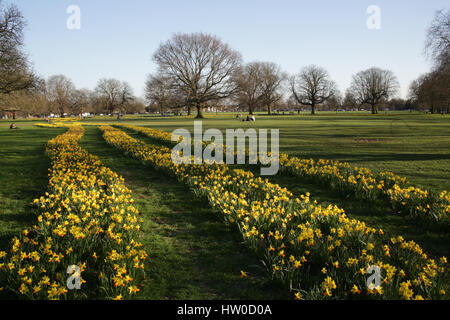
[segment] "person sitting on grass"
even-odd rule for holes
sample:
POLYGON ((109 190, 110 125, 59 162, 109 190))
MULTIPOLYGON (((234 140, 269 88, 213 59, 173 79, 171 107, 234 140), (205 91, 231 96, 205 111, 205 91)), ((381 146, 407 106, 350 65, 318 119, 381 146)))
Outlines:
POLYGON ((10 126, 10 129, 18 129, 18 127, 14 124, 16 123, 12 123, 10 126))

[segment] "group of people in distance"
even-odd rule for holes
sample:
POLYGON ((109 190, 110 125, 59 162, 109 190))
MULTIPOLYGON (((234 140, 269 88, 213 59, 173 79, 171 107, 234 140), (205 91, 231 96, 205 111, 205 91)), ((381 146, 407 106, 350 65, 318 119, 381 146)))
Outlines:
MULTIPOLYGON (((241 120, 244 121, 256 121, 256 119, 254 115, 247 115, 247 117, 241 120)), ((238 118, 238 119, 242 117, 242 115, 240 114, 235 117, 238 118)))

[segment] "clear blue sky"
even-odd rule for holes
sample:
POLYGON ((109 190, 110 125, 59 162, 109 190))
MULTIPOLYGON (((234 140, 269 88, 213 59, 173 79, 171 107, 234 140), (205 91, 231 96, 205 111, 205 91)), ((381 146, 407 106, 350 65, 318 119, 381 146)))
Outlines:
POLYGON ((45 78, 55 74, 64 74, 73 80, 77 87, 93 89, 100 78, 111 77, 130 82, 137 96, 143 95, 146 74, 156 71, 151 56, 158 46, 176 32, 204 32, 216 35, 233 48, 241 52, 245 62, 257 60, 277 62, 288 73, 298 72, 303 65, 316 64, 325 67, 343 92, 350 83, 352 74, 373 66, 390 69, 396 74, 400 82, 402 97, 406 95, 410 81, 430 69, 430 64, 423 55, 425 32, 437 9, 448 8, 448 0, 319 0, 315 1, 289 0, 270 1, 264 0, 183 0, 69 0, 10 0, 20 8, 28 21, 28 26, 25 33, 25 44, 36 71, 45 78), (66 12, 68 5, 78 5, 81 10, 81 30, 70 30, 65 26, 69 16, 66 12), (366 10, 369 5, 378 5, 381 10, 381 30, 369 30, 366 25, 368 17, 366 10))

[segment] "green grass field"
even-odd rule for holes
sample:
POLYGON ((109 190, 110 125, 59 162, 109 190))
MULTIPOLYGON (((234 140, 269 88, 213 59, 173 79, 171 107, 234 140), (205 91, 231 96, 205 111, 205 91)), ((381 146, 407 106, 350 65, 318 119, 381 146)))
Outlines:
MULTIPOLYGON (((203 119, 203 129, 216 128, 223 130, 227 128, 263 128, 280 130, 280 151, 303 158, 323 158, 350 162, 355 165, 364 166, 377 171, 387 170, 406 177, 416 185, 421 185, 427 188, 450 189, 450 120, 448 116, 401 112, 383 113, 375 116, 365 113, 343 113, 337 114, 330 112, 312 116, 307 114, 270 116, 263 114, 256 114, 257 122, 242 122, 235 118, 235 114, 206 114, 207 119, 203 119)), ((121 123, 147 126, 168 131, 172 131, 177 128, 185 128, 193 131, 194 118, 180 117, 145 117, 127 116, 121 123)), ((115 118, 104 117, 92 119, 92 121, 106 121, 117 122, 115 118)))
MULTIPOLYGON (((142 165, 139 161, 127 157, 104 141, 98 128, 94 126, 86 126, 86 133, 79 145, 100 158, 103 164, 124 177, 136 200, 137 207, 143 214, 145 231, 142 241, 150 256, 144 287, 141 297, 145 299, 281 299, 288 298, 285 291, 266 279, 262 265, 242 244, 239 234, 223 223, 203 201, 196 199, 186 186, 142 165), (249 278, 240 279, 240 270, 249 271, 249 278)), ((270 116, 258 114, 256 122, 242 122, 236 119, 234 114, 206 114, 202 128, 265 128, 280 129, 280 151, 303 158, 324 158, 350 162, 356 166, 364 166, 376 171, 387 170, 408 178, 413 184, 436 190, 450 190, 450 120, 449 116, 402 113, 391 113, 375 115, 356 113, 338 114, 324 113, 316 116, 302 115, 270 116)), ((9 121, 0 121, 0 244, 4 250, 10 238, 34 222, 34 213, 30 205, 31 201, 45 192, 47 183, 48 159, 45 154, 45 142, 66 130, 59 128, 37 128, 34 121, 19 121, 15 122, 21 130, 9 130, 9 121)), ((310 192, 312 197, 320 202, 333 203, 345 209, 350 217, 359 219, 374 227, 383 228, 386 232, 414 240, 433 256, 448 255, 450 246, 450 235, 442 230, 424 229, 421 224, 407 218, 394 215, 382 204, 372 205, 291 176, 278 175, 269 178, 298 195, 310 192)), ((138 125, 171 131, 177 128, 193 129, 193 118, 181 117, 159 117, 127 116, 121 123, 138 125)), ((118 123, 114 118, 104 117, 85 121, 118 123)), ((147 138, 127 130, 128 134, 148 142, 152 142, 147 138)))

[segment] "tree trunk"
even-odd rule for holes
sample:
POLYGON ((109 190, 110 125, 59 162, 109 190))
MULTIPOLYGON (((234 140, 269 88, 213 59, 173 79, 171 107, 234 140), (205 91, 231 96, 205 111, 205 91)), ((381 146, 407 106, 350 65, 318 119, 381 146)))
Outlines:
POLYGON ((252 106, 249 106, 249 115, 253 115, 253 110, 252 106))
POLYGON ((188 109, 187 115, 190 116, 191 114, 191 107, 189 104, 188 109))
POLYGON ((271 115, 272 113, 271 106, 269 103, 268 108, 268 115, 271 115))
POLYGON ((197 114, 196 118, 204 118, 202 111, 202 109, 200 105, 198 105, 196 106, 197 110, 197 114))
POLYGON ((378 111, 376 105, 372 105, 371 108, 372 106, 372 114, 378 114, 378 111))
POLYGON ((315 103, 312 103, 311 106, 311 115, 315 115, 315 103))

